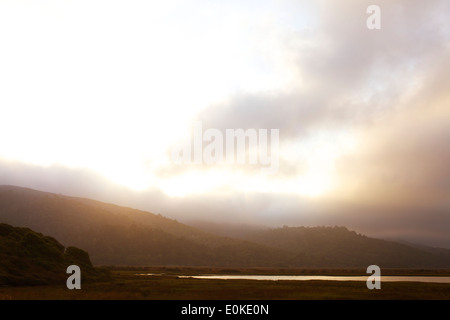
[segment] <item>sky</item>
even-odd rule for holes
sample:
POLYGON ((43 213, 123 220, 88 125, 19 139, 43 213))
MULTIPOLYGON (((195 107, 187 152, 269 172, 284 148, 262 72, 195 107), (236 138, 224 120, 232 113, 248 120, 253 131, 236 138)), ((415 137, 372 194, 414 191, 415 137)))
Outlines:
POLYGON ((11 184, 70 195, 88 197, 155 212, 181 221, 202 220, 275 226, 288 225, 342 225, 371 236, 402 239, 450 248, 450 72, 450 2, 443 0, 344 0, 216 1, 28 0, 0 0, 0 184, 11 184), (257 134, 258 144, 245 149, 245 163, 216 161, 225 149, 227 129, 257 134), (380 30, 367 28, 367 8, 374 4, 380 7, 380 30), (174 150, 190 150, 192 157, 181 163, 174 158, 174 150), (270 156, 250 164, 250 154, 255 151, 270 156), (277 170, 268 173, 262 169, 270 165, 277 170), (267 133, 266 146, 260 136, 260 132, 267 133), (195 152, 200 152, 200 162, 193 161, 195 152), (200 136, 195 130, 201 123, 200 136))

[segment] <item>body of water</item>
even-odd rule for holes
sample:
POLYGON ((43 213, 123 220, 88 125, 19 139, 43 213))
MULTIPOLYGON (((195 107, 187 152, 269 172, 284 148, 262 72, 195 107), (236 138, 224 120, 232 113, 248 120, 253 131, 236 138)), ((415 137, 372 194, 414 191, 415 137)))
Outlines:
MULTIPOLYGON (((315 276, 293 275, 200 275, 198 276, 179 276, 179 278, 213 279, 234 280, 270 280, 274 281, 283 280, 293 280, 297 281, 316 280, 343 281, 366 281, 370 275, 366 276, 315 276)), ((381 282, 417 282, 440 283, 450 283, 450 277, 424 276, 381 276, 381 282)))

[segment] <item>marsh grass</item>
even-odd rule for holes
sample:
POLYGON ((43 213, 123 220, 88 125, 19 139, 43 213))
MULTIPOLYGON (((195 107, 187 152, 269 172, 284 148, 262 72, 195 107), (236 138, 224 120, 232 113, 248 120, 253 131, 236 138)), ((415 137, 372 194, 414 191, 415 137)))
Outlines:
MULTIPOLYGON (((4 287, 0 287, 0 299, 7 300, 144 300, 277 300, 326 300, 330 299, 355 300, 400 300, 404 299, 413 300, 450 300, 450 284, 409 282, 383 282, 381 290, 368 290, 365 282, 354 281, 323 281, 319 280, 301 281, 272 281, 250 280, 213 280, 186 278, 177 278, 176 273, 190 271, 182 268, 175 270, 145 270, 149 271, 160 271, 160 275, 150 276, 135 275, 143 270, 119 268, 121 269, 112 271, 113 279, 107 282, 82 284, 82 290, 69 290, 64 286, 4 287)), ((198 273, 198 269, 190 270, 192 274, 198 273)), ((429 274, 442 274, 442 272, 434 271, 429 274)), ((231 270, 223 270, 225 274, 231 270)))

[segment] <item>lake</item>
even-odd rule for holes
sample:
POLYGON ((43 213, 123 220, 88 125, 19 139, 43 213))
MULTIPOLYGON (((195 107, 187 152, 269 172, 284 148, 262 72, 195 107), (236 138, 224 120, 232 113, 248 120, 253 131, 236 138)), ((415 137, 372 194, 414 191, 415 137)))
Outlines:
MULTIPOLYGON (((297 281, 316 280, 345 281, 366 281, 370 275, 366 276, 315 276, 293 275, 200 275, 198 276, 179 276, 179 278, 211 279, 236 280, 270 280, 274 281, 283 280, 293 280, 297 281)), ((424 276, 381 276, 381 282, 417 282, 440 283, 450 283, 450 277, 424 276)))

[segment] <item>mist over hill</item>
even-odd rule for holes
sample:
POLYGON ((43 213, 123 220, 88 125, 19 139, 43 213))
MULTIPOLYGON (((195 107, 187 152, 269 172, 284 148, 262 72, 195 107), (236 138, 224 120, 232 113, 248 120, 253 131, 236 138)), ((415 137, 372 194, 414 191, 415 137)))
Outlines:
POLYGON ((94 265, 166 265, 256 267, 366 267, 371 264, 377 264, 383 267, 430 267, 450 267, 450 250, 428 250, 394 242, 369 238, 343 227, 312 227, 284 228, 263 230, 241 229, 240 239, 216 235, 212 232, 206 232, 171 219, 143 211, 83 198, 78 198, 12 186, 0 186, 0 222, 29 228, 55 238, 66 246, 75 246, 88 251, 94 265))
POLYGON ((284 261, 285 254, 280 250, 237 239, 216 236, 159 215, 134 209, 104 203, 89 199, 77 198, 4 185, 0 190, 0 221, 15 225, 28 227, 54 237, 66 245, 74 245, 88 251, 94 264, 109 265, 194 265, 249 266, 258 265, 277 266, 284 261))
POLYGON ((333 226, 335 227, 286 227, 254 232, 244 237, 253 242, 285 250, 292 254, 292 260, 295 265, 302 265, 306 260, 309 266, 325 266, 336 267, 343 266, 350 267, 367 266, 371 264, 376 264, 381 266, 404 267, 402 266, 415 267, 427 266, 442 267, 450 264, 450 250, 434 251, 424 246, 421 250, 407 245, 385 240, 370 238, 364 235, 351 231, 344 227, 333 226))

